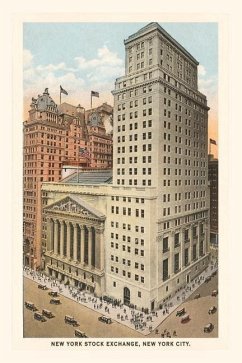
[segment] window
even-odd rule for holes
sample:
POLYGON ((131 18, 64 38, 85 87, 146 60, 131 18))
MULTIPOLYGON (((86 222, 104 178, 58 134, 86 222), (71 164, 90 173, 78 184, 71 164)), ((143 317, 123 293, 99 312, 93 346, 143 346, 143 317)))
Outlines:
POLYGON ((176 233, 174 237, 174 247, 178 247, 179 245, 179 233, 176 233))
POLYGON ((176 253, 174 256, 174 273, 180 272, 179 271, 179 253, 176 253))
POLYGON ((162 271, 163 277, 163 281, 165 281, 169 278, 168 271, 168 258, 164 260, 163 261, 162 271))
POLYGON ((163 238, 163 253, 167 252, 169 250, 168 243, 168 237, 164 237, 166 238, 163 238))
POLYGON ((197 245, 195 244, 194 243, 192 251, 193 259, 194 260, 196 260, 197 256, 197 245))
POLYGON ((187 248, 185 249, 184 258, 185 266, 187 266, 189 262, 189 249, 187 248))

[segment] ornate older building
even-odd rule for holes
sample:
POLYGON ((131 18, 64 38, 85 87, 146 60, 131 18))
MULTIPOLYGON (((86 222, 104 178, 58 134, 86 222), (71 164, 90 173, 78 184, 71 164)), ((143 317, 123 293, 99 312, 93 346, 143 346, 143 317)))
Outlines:
MULTIPOLYGON (((41 224, 41 197, 40 193, 41 183, 45 181, 54 182, 61 179, 62 166, 66 159, 70 159, 80 162, 79 150, 80 146, 84 147, 87 143, 87 135, 82 112, 75 106, 75 114, 66 113, 64 105, 59 109, 46 88, 43 94, 36 98, 32 98, 31 108, 29 112, 29 119, 24 122, 23 135, 24 140, 23 155, 24 170, 23 171, 23 231, 24 253, 24 259, 23 263, 34 268, 40 266, 41 248, 41 232, 40 228, 41 224)), ((81 160, 84 166, 87 166, 87 160, 85 156, 81 160)))

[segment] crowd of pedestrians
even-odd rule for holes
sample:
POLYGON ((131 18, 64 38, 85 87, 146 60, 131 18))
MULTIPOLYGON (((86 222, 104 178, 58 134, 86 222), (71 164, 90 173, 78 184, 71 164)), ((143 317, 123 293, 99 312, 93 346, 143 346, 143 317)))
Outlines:
MULTIPOLYGON (((101 297, 95 297, 85 290, 81 291, 77 288, 69 285, 65 285, 54 278, 46 275, 42 272, 32 270, 28 267, 24 266, 24 276, 38 283, 44 284, 49 288, 58 293, 111 318, 146 335, 150 333, 154 330, 157 335, 159 333, 157 326, 172 312, 195 291, 206 278, 206 277, 210 276, 212 271, 217 269, 217 260, 212 260, 210 265, 201 275, 178 291, 171 299, 160 305, 158 310, 152 312, 147 309, 138 310, 133 306, 128 307, 128 306, 122 304, 120 300, 105 299, 101 297)), ((165 331, 159 336, 164 337, 175 336, 176 332, 172 333, 165 331)))

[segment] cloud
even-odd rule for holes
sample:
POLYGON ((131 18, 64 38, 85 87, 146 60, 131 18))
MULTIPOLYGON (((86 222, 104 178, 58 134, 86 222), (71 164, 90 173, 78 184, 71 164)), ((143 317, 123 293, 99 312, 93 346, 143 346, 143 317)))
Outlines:
POLYGON ((76 57, 75 60, 77 63, 79 69, 82 70, 89 70, 97 67, 104 66, 115 67, 119 66, 123 66, 123 60, 119 58, 117 54, 110 51, 106 45, 102 46, 104 47, 98 49, 97 54, 97 58, 92 59, 88 60, 83 57, 76 57))
MULTIPOLYGON (((93 90, 100 92, 100 98, 94 101, 94 106, 104 102, 113 103, 113 97, 111 92, 114 88, 114 82, 116 78, 124 74, 124 64, 123 60, 119 58, 117 54, 109 50, 106 44, 98 49, 95 57, 91 59, 87 59, 81 56, 74 59, 75 63, 75 67, 70 67, 64 61, 56 64, 51 63, 46 65, 38 64, 36 59, 29 49, 24 49, 24 67, 23 74, 24 88, 25 110, 28 110, 32 98, 43 92, 45 88, 49 88, 50 96, 58 103, 59 101, 59 86, 61 85, 68 92, 68 96, 63 96, 62 100, 74 104, 81 103, 85 108, 90 108, 90 91, 93 90)), ((27 117, 27 111, 24 116, 27 117)))
POLYGON ((26 49, 24 49, 23 52, 23 65, 24 69, 30 67, 32 65, 33 57, 33 56, 30 50, 26 49))
POLYGON ((199 64, 198 67, 198 76, 205 76, 207 72, 206 71, 205 67, 203 65, 199 64))
POLYGON ((99 91, 105 90, 109 89, 111 91, 114 87, 114 82, 116 78, 124 74, 124 63, 122 59, 118 58, 117 54, 110 51, 106 45, 105 45, 97 50, 97 57, 92 59, 88 60, 83 57, 76 57, 75 60, 77 62, 77 66, 80 71, 83 72, 85 71, 85 76, 88 83, 94 87, 98 88, 99 91))

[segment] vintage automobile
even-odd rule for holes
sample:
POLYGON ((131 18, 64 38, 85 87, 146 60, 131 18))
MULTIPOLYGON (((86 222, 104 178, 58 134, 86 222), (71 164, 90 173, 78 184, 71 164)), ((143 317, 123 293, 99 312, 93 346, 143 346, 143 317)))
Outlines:
POLYGON ((85 333, 81 331, 76 329, 74 335, 77 337, 84 338, 88 338, 88 337, 85 333))
POLYGON ((181 319, 181 323, 185 323, 190 321, 190 317, 189 314, 184 315, 181 319))
POLYGON ((35 319, 42 322, 46 322, 46 318, 39 312, 35 312, 34 315, 34 319, 35 319))
POLYGON ((212 272, 211 276, 213 277, 217 275, 217 271, 216 270, 212 272))
POLYGON ((46 285, 40 284, 38 284, 38 288, 43 290, 47 290, 48 288, 47 289, 46 285))
POLYGON ((66 323, 70 324, 74 326, 78 326, 79 324, 75 318, 71 316, 67 315, 66 315, 64 319, 65 323, 66 323))
POLYGON ((204 328, 204 333, 208 333, 212 331, 214 329, 214 325, 211 323, 207 324, 204 328))
POLYGON ((57 292, 55 291, 50 291, 48 294, 53 297, 58 297, 59 296, 57 292))
POLYGON ((105 316, 102 316, 98 317, 98 320, 107 324, 111 324, 112 322, 111 318, 105 316))
POLYGON ((211 280, 211 276, 209 276, 205 279, 205 283, 207 283, 211 280))
POLYGON ((48 318, 51 318, 55 317, 53 313, 50 311, 46 309, 43 309, 42 311, 42 315, 48 318))
POLYGON ((200 297, 200 293, 197 293, 194 297, 194 299, 199 299, 200 297))
POLYGON ((61 304, 61 303, 60 299, 53 298, 50 300, 50 304, 54 304, 57 305, 61 304))
POLYGON ((38 310, 34 304, 34 303, 27 301, 25 303, 25 307, 30 310, 35 311, 37 311, 38 310))
POLYGON ((182 308, 178 310, 177 309, 176 316, 181 316, 185 314, 186 312, 185 308, 184 307, 182 308))
POLYGON ((217 310, 218 309, 214 306, 213 306, 209 308, 208 313, 209 314, 214 314, 217 310))
POLYGON ((211 294, 211 296, 216 297, 218 294, 218 290, 213 290, 211 294))

